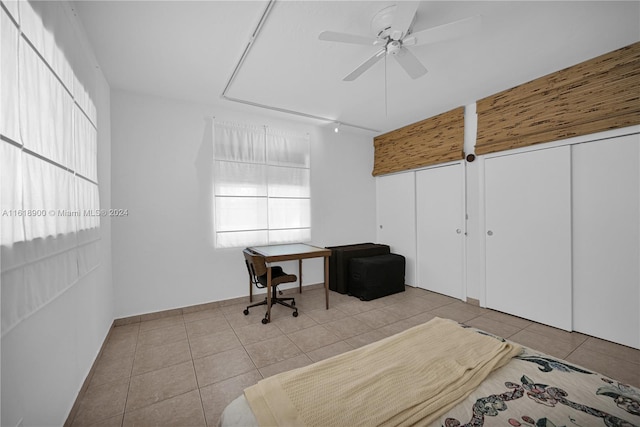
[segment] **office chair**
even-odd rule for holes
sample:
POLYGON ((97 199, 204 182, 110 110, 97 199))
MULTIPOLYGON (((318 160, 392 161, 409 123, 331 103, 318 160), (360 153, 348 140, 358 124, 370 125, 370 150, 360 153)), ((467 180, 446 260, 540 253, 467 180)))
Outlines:
MULTIPOLYGON (((259 288, 267 288, 267 266, 263 257, 246 248, 243 252, 249 276, 250 294, 250 303, 252 300, 253 285, 259 288)), ((283 283, 297 282, 297 276, 293 274, 286 274, 279 265, 271 267, 272 273, 271 285, 272 289, 271 307, 275 304, 279 304, 290 308, 295 311, 291 314, 296 318, 298 315, 298 311, 295 306, 295 298, 282 298, 277 296, 277 286, 283 283), (290 304, 285 301, 291 301, 290 304)), ((267 298, 265 297, 264 301, 247 306, 243 313, 248 316, 250 308, 267 304, 267 298)), ((262 320, 262 324, 267 324, 269 321, 265 312, 265 316, 262 320)))

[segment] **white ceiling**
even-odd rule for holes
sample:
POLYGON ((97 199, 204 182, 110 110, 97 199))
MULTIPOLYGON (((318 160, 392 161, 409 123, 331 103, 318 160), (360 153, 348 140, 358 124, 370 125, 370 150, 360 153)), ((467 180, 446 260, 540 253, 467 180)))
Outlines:
MULTIPOLYGON (((381 61, 352 83, 341 80, 379 48, 321 41, 317 37, 323 29, 371 36, 370 22, 374 14, 395 1, 275 1, 240 70, 226 93, 227 97, 385 132, 452 109, 640 40, 640 1, 586 1, 422 1, 418 9, 414 32, 478 14, 482 16, 482 29, 467 38, 411 48, 430 72, 413 81, 394 60, 381 61)), ((272 114, 271 110, 230 101, 221 96, 269 1, 81 1, 74 4, 100 65, 111 87, 171 98, 272 114)), ((295 120, 310 120, 288 113, 276 113, 295 120)), ((318 125, 326 122, 312 119, 318 125)))

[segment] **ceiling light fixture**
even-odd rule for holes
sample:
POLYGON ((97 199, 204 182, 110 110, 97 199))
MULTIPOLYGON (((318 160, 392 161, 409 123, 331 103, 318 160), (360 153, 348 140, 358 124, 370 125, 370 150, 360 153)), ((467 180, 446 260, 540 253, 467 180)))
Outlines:
POLYGON ((341 125, 341 123, 340 122, 336 122, 336 124, 334 128, 334 132, 337 133, 339 133, 341 125))

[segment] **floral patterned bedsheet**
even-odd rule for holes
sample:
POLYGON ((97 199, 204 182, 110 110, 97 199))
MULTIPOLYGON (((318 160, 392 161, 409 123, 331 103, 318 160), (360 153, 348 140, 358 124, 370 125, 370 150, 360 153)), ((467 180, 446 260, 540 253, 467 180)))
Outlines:
POLYGON ((602 426, 640 426, 640 389, 617 382, 602 375, 553 357, 525 348, 524 352, 515 358, 505 366, 495 371, 470 395, 431 425, 441 427, 517 426, 530 427, 544 427, 577 426, 581 427, 602 426))
MULTIPOLYGON (((523 353, 492 373, 467 397, 433 423, 429 427, 478 427, 482 426, 551 427, 587 427, 604 426, 615 427, 640 426, 640 389, 615 381, 600 374, 525 347, 523 353)), ((257 426, 256 420, 242 394, 226 408, 218 424, 222 427, 257 426)), ((476 329, 480 333, 499 339, 503 339, 476 329)))

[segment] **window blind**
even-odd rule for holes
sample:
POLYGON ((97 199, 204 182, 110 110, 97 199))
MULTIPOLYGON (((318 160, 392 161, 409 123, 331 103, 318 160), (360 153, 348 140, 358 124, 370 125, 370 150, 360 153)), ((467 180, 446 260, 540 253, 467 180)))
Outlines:
POLYGON ((371 175, 375 176, 403 171, 456 160, 460 160, 464 158, 463 146, 464 142, 464 108, 460 107, 455 109, 384 134, 374 138, 374 167, 371 175))
POLYGON ((477 102, 478 132, 475 150, 476 154, 484 154, 517 148, 639 124, 640 117, 640 41, 633 44, 501 92, 477 102))
POLYGON ((263 127, 214 121, 214 223, 216 247, 220 248, 310 241, 311 196, 310 191, 310 145, 308 136, 263 127))

